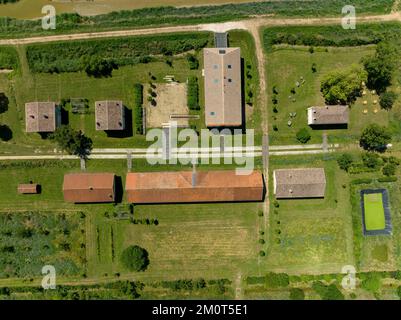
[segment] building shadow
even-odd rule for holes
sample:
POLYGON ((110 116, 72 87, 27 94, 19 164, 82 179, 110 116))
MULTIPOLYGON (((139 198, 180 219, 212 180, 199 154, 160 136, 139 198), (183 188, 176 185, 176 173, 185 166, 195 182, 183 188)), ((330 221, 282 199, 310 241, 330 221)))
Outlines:
POLYGON ((246 132, 246 118, 245 99, 245 94, 246 96, 245 89, 245 63, 244 58, 241 58, 241 103, 241 111, 242 123, 241 128, 244 135, 246 132))
POLYGON ((69 121, 69 112, 63 108, 60 108, 61 118, 61 125, 68 125, 69 121))
POLYGON ((327 130, 344 129, 348 129, 348 124, 330 124, 326 125, 310 125, 310 127, 314 130, 318 131, 319 130, 327 130))
POLYGON ((121 176, 116 176, 115 179, 115 203, 121 203, 123 199, 123 193, 124 193, 123 189, 123 185, 121 176))
POLYGON ((133 114, 132 110, 124 106, 125 122, 125 129, 123 130, 111 130, 105 131, 108 137, 115 138, 123 138, 132 137, 133 135, 133 114))

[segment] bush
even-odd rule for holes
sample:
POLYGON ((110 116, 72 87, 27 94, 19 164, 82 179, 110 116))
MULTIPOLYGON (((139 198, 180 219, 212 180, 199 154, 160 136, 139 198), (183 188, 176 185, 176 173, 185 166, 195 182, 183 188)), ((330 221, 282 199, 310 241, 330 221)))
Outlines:
POLYGON ((388 177, 393 176, 395 175, 397 167, 395 164, 394 164, 389 163, 385 165, 382 170, 383 174, 388 177))
POLYGON ((135 129, 135 133, 139 134, 143 134, 143 87, 141 84, 137 83, 135 85, 134 83, 133 94, 133 99, 134 117, 135 129))
POLYGON ((190 70, 197 70, 199 66, 199 62, 195 55, 191 54, 188 54, 187 57, 186 56, 189 66, 190 70))
POLYGON ((342 154, 337 160, 339 167, 343 170, 348 171, 353 162, 352 156, 349 154, 342 154))
POLYGON ((259 252, 259 256, 264 257, 266 255, 264 251, 262 250, 260 251, 259 252))
POLYGON ((351 184, 354 185, 367 184, 371 184, 373 181, 373 179, 366 178, 364 179, 360 178, 362 179, 356 179, 351 181, 351 184))
POLYGON ((362 155, 362 160, 364 165, 368 168, 377 168, 382 165, 382 161, 378 154, 376 154, 371 152, 367 152, 362 155))
POLYGON ((187 101, 187 103, 190 110, 198 110, 200 109, 199 102, 199 93, 198 78, 194 76, 188 77, 187 101))
POLYGON ((266 287, 268 288, 272 288, 287 287, 289 284, 289 278, 288 274, 284 273, 273 273, 271 272, 266 275, 266 287))
POLYGON ((306 128, 302 128, 304 129, 301 129, 297 132, 296 137, 298 141, 305 144, 306 143, 311 139, 311 135, 308 129, 306 128))
POLYGON ((393 106, 398 97, 398 96, 395 92, 389 91, 387 92, 385 92, 380 95, 380 105, 382 109, 388 110, 392 109, 393 106))
POLYGON ((363 277, 361 285, 362 288, 370 292, 375 293, 380 289, 381 285, 381 277, 379 273, 374 272, 370 272, 363 275, 363 277))
POLYGON ((298 288, 291 288, 290 290, 290 294, 289 296, 290 300, 303 300, 305 299, 305 295, 303 290, 298 288))
POLYGON ((149 264, 148 252, 144 249, 140 247, 135 245, 136 246, 132 246, 128 247, 122 252, 121 259, 122 264, 129 270, 138 272, 139 271, 145 271, 147 268, 149 264))
POLYGON ((378 182, 397 182, 398 178, 396 177, 382 177, 384 178, 380 178, 379 177, 378 182))

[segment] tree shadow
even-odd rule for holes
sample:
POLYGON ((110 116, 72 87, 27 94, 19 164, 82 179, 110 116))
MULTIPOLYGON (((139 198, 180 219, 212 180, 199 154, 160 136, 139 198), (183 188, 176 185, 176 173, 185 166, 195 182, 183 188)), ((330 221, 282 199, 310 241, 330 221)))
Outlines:
POLYGON ((124 106, 125 120, 125 129, 123 130, 114 130, 106 131, 106 135, 109 137, 114 138, 123 138, 132 137, 133 135, 133 119, 132 110, 124 106))
POLYGON ((7 96, 6 97, 5 93, 1 92, 0 95, 0 113, 3 113, 7 111, 8 109, 9 104, 9 100, 7 96))
POLYGON ((3 141, 8 141, 12 139, 13 135, 13 133, 11 129, 6 125, 0 125, 0 139, 3 141))

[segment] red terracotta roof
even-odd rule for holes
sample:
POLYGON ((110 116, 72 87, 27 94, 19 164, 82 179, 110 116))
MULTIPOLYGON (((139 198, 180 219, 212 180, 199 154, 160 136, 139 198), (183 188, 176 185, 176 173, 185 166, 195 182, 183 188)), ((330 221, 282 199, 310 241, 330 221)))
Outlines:
POLYGON ((81 203, 113 202, 115 198, 115 191, 114 189, 115 173, 73 173, 71 174, 66 174, 64 177, 63 189, 64 195, 64 200, 68 202, 81 203))
POLYGON ((23 194, 37 194, 38 192, 38 184, 19 184, 18 187, 18 193, 23 194))
POLYGON ((126 189, 128 201, 132 203, 175 203, 198 202, 221 202, 244 201, 259 201, 263 200, 263 179, 261 173, 255 171, 250 175, 236 175, 236 171, 203 171, 197 172, 194 185, 191 171, 183 171, 181 172, 156 172, 128 173, 126 181, 126 189))

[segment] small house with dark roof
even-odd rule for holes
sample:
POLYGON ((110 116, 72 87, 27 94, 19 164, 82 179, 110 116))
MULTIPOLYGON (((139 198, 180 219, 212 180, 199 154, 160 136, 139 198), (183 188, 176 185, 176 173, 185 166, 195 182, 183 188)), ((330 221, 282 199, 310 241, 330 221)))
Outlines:
POLYGON ((273 175, 274 196, 278 199, 305 198, 325 198, 326 180, 324 168, 298 168, 296 169, 282 169, 274 170, 273 175))
POLYGON ((55 102, 29 102, 25 104, 25 112, 26 132, 31 133, 35 132, 38 133, 45 133, 54 132, 61 123, 61 112, 60 108, 56 106, 55 102))
POLYGON ((117 131, 125 129, 125 118, 124 109, 122 101, 95 101, 95 106, 96 130, 103 131, 117 131))
POLYGON ((64 176, 63 188, 64 198, 65 202, 80 203, 98 203, 115 202, 115 173, 71 173, 64 176))
POLYGON ((349 107, 342 105, 331 105, 333 106, 315 107, 308 108, 308 125, 312 126, 333 125, 347 125, 349 122, 349 107))

